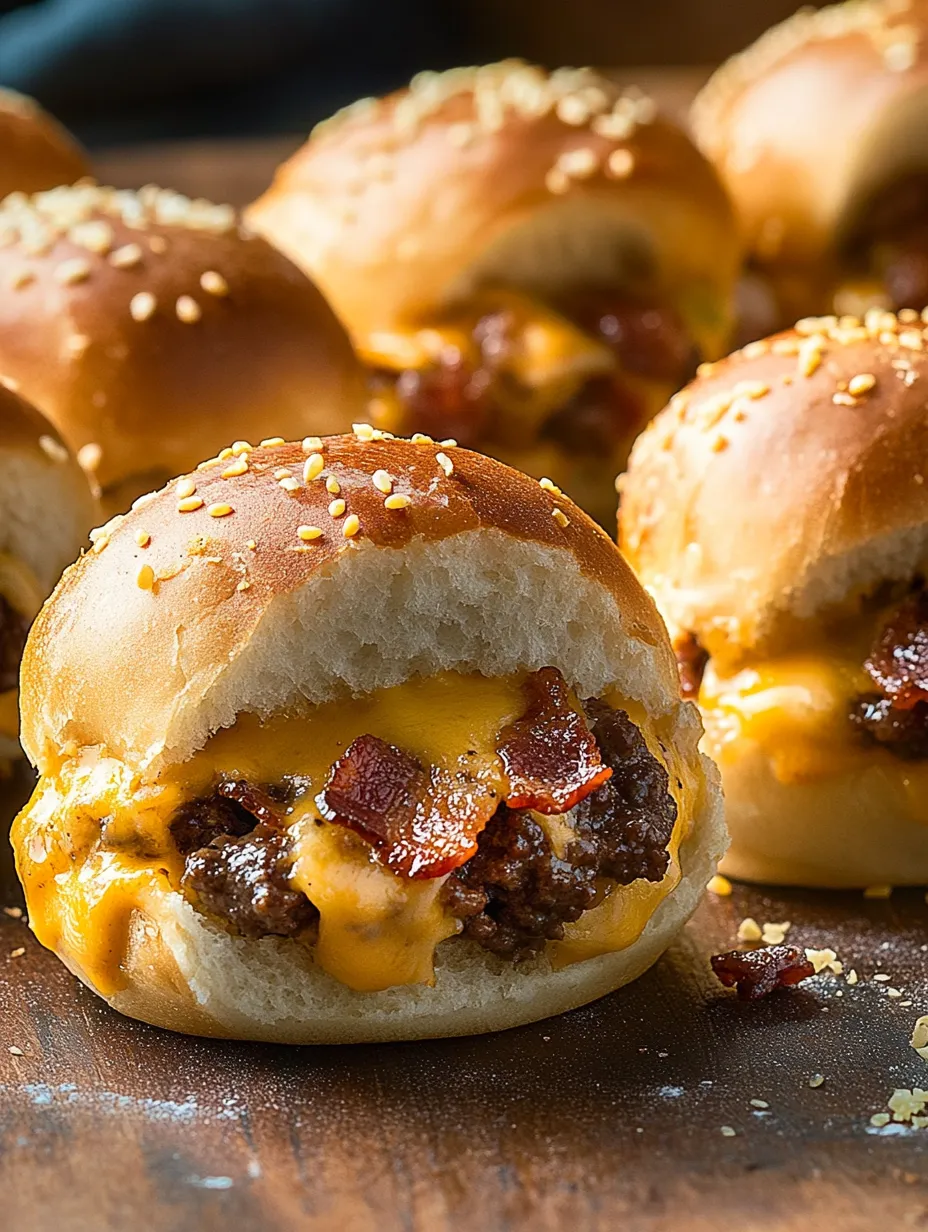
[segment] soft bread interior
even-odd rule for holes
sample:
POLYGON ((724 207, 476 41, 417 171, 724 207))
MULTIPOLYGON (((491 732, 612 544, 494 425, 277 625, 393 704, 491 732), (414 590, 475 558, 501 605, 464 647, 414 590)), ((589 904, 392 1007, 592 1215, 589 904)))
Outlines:
POLYGON ((78 555, 94 516, 92 499, 86 482, 56 440, 49 437, 51 455, 46 459, 34 452, 6 450, 0 442, 0 552, 26 565, 37 581, 44 597, 56 583, 63 569, 78 555), (55 451, 61 451, 62 461, 56 460, 55 451))

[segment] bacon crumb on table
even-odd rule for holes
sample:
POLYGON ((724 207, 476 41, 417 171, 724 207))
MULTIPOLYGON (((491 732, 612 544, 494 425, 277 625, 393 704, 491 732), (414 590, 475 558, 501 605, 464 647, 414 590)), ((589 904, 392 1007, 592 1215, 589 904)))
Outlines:
POLYGON ((777 989, 795 985, 816 973, 812 964, 801 947, 786 945, 775 945, 751 951, 734 951, 712 956, 710 962, 713 971, 723 986, 736 988, 740 1000, 759 1000, 777 989))

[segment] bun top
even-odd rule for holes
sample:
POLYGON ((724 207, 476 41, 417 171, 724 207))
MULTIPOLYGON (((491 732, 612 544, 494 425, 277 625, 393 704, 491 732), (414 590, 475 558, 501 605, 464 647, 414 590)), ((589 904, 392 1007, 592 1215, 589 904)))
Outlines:
POLYGON ((560 69, 551 73, 517 60, 481 67, 418 75, 408 88, 382 100, 364 99, 317 127, 308 143, 280 168, 273 185, 248 211, 248 220, 312 274, 356 337, 424 318, 482 285, 503 285, 546 295, 582 287, 701 283, 727 300, 738 262, 738 243, 730 205, 714 171, 679 128, 658 114, 654 103, 637 90, 623 90, 591 69, 560 69))
POLYGON ((8 288, 0 298, 0 372, 51 419, 107 491, 122 483, 131 497, 189 466, 233 436, 261 433, 267 420, 281 425, 289 435, 344 429, 356 414, 362 397, 359 369, 345 333, 319 292, 295 266, 262 239, 241 230, 232 209, 152 187, 133 193, 84 184, 27 197, 16 194, 0 205, 0 285, 8 288))
POLYGON ((739 212, 751 251, 763 262, 808 262, 818 259, 858 223, 868 197, 898 176, 928 167, 928 2, 924 0, 852 0, 813 12, 804 9, 764 34, 756 43, 721 66, 694 102, 692 120, 698 143, 719 170, 739 212))
POLYGON ((95 547, 69 570, 33 627, 23 661, 22 739, 26 751, 43 772, 71 751, 101 745, 140 770, 185 757, 243 710, 268 713, 299 702, 318 703, 450 669, 496 675, 553 664, 580 688, 596 693, 624 675, 628 689, 658 712, 678 705, 675 665, 660 617, 607 535, 560 493, 482 455, 424 437, 406 442, 359 425, 356 434, 292 444, 269 440, 253 450, 242 442, 91 534, 95 547))
POLYGON ((928 356, 925 351, 928 330, 915 312, 886 313, 875 309, 864 320, 827 318, 803 320, 792 330, 750 345, 719 363, 703 366, 697 379, 678 395, 639 438, 621 487, 620 544, 674 632, 694 632, 709 651, 720 658, 771 647, 788 636, 793 618, 805 618, 866 591, 883 579, 909 577, 928 559, 928 356))
MULTIPOLYGON (((51 424, 18 396, 0 384, 0 558, 7 556, 27 566, 36 581, 41 596, 22 595, 22 607, 36 606, 51 591, 63 569, 77 557, 98 509, 84 473, 51 424)), ((1 558, 0 581, 9 580, 1 558)))
POLYGON ((89 173, 89 168, 84 154, 70 134, 30 98, 6 89, 0 89, 0 199, 15 191, 35 192, 62 184, 70 184, 89 173))

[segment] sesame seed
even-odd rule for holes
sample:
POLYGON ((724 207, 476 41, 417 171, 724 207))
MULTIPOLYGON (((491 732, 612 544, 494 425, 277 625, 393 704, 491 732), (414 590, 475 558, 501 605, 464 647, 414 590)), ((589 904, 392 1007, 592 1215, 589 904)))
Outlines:
POLYGON ((387 470, 379 469, 374 472, 372 477, 372 481, 375 488, 383 494, 388 495, 392 492, 393 481, 387 470))
POLYGON ((449 448, 457 448, 457 441, 453 438, 448 438, 440 442, 441 446, 446 449, 449 448))
POLYGON ((551 515, 561 528, 566 528, 570 523, 570 521, 566 514, 559 508, 554 508, 551 515))
POLYGON ((23 956, 26 952, 25 947, 18 947, 11 951, 9 955, 10 959, 15 959, 23 956))
POLYGON ((373 440, 375 430, 372 425, 365 423, 354 423, 351 430, 357 439, 365 442, 373 440))
POLYGON ((209 516, 216 518, 227 516, 233 512, 232 507, 225 503, 212 503, 207 509, 209 516))
POLYGON ((566 192, 570 186, 570 178, 559 168, 556 167, 549 170, 545 177, 545 186, 550 193, 555 194, 561 194, 566 192))
POLYGON ((323 455, 318 452, 309 455, 304 462, 303 471, 303 478, 304 482, 309 483, 318 477, 321 473, 325 464, 323 455))
POLYGON ((200 320, 202 314, 202 310, 196 301, 191 297, 187 295, 183 295, 177 298, 175 308, 176 314, 179 320, 184 323, 194 323, 200 320))
POLYGON ((825 1080, 824 1075, 818 1073, 811 1076, 808 1081, 808 1086, 813 1089, 821 1087, 825 1080))
POLYGON ((102 255, 108 252, 112 245, 113 239, 113 228, 107 221, 100 219, 93 219, 78 223, 71 227, 68 233, 68 239, 74 244, 97 254, 102 255))
POLYGON ((322 439, 316 436, 308 436, 303 439, 302 444, 302 450, 306 453, 322 450, 323 445, 322 439))
POLYGON ((76 257, 65 261, 58 265, 53 273, 56 281, 63 285, 74 285, 83 281, 88 278, 91 272, 91 265, 85 258, 76 257))
POLYGON ((184 513, 195 511, 203 507, 204 501, 199 496, 191 496, 179 501, 177 507, 179 512, 184 513))
POLYGON ((384 507, 389 510, 393 511, 405 509, 411 502, 410 497, 403 494, 395 493, 388 496, 384 502, 384 507))
POLYGON ((330 475, 326 478, 325 485, 326 489, 329 494, 336 496, 341 492, 341 486, 335 475, 330 475))
POLYGON ((291 494, 299 490, 301 486, 298 480, 295 477, 289 476, 279 481, 279 486, 285 491, 291 494))
POLYGON ((245 548, 251 551, 255 551, 257 546, 255 540, 251 539, 246 541, 245 548))
POLYGON ((411 443, 418 444, 427 444, 432 445, 435 443, 432 437, 424 433, 416 432, 410 438, 411 443))
POLYGON ((628 177, 634 169, 634 158, 630 150, 622 148, 611 152, 607 160, 606 166, 608 174, 615 178, 622 179, 628 177))
POLYGON ((334 518, 340 517, 345 514, 346 507, 346 503, 344 499, 339 498, 334 500, 329 504, 328 509, 329 514, 334 518))
POLYGON ((287 478, 291 477, 291 473, 288 468, 284 467, 274 470, 274 476, 278 481, 287 478))
POLYGON ((715 874, 707 884, 707 891, 719 897, 726 897, 732 895, 732 884, 727 878, 720 874, 715 874))
POLYGON ((567 95, 559 100, 555 109, 556 115, 562 122, 575 127, 582 127, 590 118, 590 108, 583 98, 577 95, 567 95))
POLYGON ((21 1057, 25 1055, 22 1049, 14 1045, 9 1047, 9 1053, 14 1056, 21 1057))
POLYGON ((265 438, 259 442, 260 447, 274 447, 284 445, 285 441, 283 437, 277 436, 278 437, 265 438))
MULTIPOLYGON (((243 440, 236 440, 229 448, 229 453, 225 456, 238 456, 251 451, 255 448, 247 441, 243 440)), ((222 451, 219 456, 222 457, 225 451, 222 451)))
POLYGON ((190 496, 196 491, 196 484, 193 479, 189 477, 185 477, 178 481, 175 491, 177 497, 182 498, 190 496))
POLYGON ((154 571, 151 565, 145 564, 139 568, 136 578, 136 582, 138 587, 143 590, 150 590, 154 587, 155 578, 154 571))
POLYGON ((62 463, 67 461, 69 455, 66 447, 55 438, 47 434, 42 434, 39 439, 39 444, 44 453, 53 461, 57 463, 62 463))
POLYGON ((749 1102, 752 1107, 759 1109, 764 1110, 769 1108, 769 1103, 762 1099, 756 1098, 751 1098, 749 1102))
POLYGON ((538 481, 540 487, 545 490, 556 496, 562 496, 563 494, 560 488, 548 477, 543 477, 538 481))
POLYGON ((126 269, 136 266, 142 259, 143 254, 140 246, 134 242, 115 249, 108 257, 109 264, 115 268, 126 269))
POLYGON ((223 276, 215 270, 208 270, 202 274, 199 281, 202 289, 209 294, 219 297, 223 297, 229 294, 229 285, 223 276))
POLYGON ((742 920, 737 931, 737 940, 744 942, 748 942, 761 941, 763 934, 761 928, 753 918, 748 917, 742 920))
POLYGON ((248 466, 247 454, 241 454, 232 463, 221 472, 221 478, 232 478, 240 476, 248 471, 248 466))
POLYGON ((355 537, 360 529, 360 520, 357 514, 351 514, 346 519, 343 525, 343 536, 347 538, 355 537))
POLYGON ((217 456, 218 461, 224 461, 231 457, 236 456, 236 451, 231 447, 223 447, 217 456))
POLYGON ((736 1130, 732 1127, 728 1125, 724 1125, 720 1127, 720 1131, 722 1135, 728 1137, 732 1137, 736 1136, 736 1130))
POLYGON ((444 473, 446 477, 450 477, 454 470, 454 466, 450 458, 442 452, 436 453, 436 460, 444 473))
POLYGON ((153 294, 142 291, 133 296, 129 306, 130 314, 135 321, 143 322, 149 319, 154 313, 156 309, 156 300, 153 294))
POLYGON ((598 166, 598 161, 595 151, 588 147, 581 147, 562 153, 558 159, 555 169, 572 178, 587 178, 594 174, 598 166))
POLYGON ((820 336, 816 335, 804 339, 799 347, 797 363, 800 373, 806 377, 811 377, 820 365, 822 360, 823 342, 820 336))
POLYGON ((151 542, 151 536, 149 532, 140 529, 136 532, 135 537, 138 546, 144 548, 148 546, 151 542))
POLYGON ((323 535, 322 529, 318 527, 309 525, 302 525, 297 528, 297 534, 300 539, 307 542, 316 540, 323 535))

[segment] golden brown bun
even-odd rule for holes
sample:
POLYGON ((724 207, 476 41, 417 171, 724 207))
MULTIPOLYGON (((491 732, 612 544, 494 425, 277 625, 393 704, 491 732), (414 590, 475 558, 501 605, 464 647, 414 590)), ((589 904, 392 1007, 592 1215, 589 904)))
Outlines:
POLYGON ((382 100, 363 100, 318 127, 307 144, 279 169, 272 187, 248 210, 248 220, 314 277, 356 339, 405 322, 420 322, 484 284, 522 288, 546 298, 577 287, 686 288, 715 301, 718 354, 729 322, 725 318, 739 255, 731 208, 713 170, 679 128, 657 114, 653 102, 588 70, 561 69, 551 74, 516 60, 479 68, 420 74, 408 88, 382 100))
POLYGON ((804 10, 764 34, 756 43, 721 66, 695 101, 691 118, 699 144, 718 169, 737 207, 751 252, 760 263, 804 264, 822 260, 856 222, 867 197, 901 173, 928 167, 928 4, 923 0, 854 0, 813 12, 804 10))
POLYGON ((770 340, 756 343, 707 368, 657 417, 639 439, 622 482, 619 543, 658 605, 672 632, 693 632, 712 654, 726 659, 770 650, 791 633, 791 617, 806 617, 883 577, 907 576, 923 549, 928 512, 928 445, 926 328, 915 313, 871 313, 865 324, 852 319, 814 318, 770 340), (856 397, 847 391, 870 383, 874 386, 856 397))
POLYGON ((231 210, 149 187, 136 194, 80 184, 27 199, 11 197, 0 210, 0 284, 6 289, 0 299, 0 372, 50 417, 103 487, 109 512, 125 508, 134 497, 186 468, 233 437, 263 437, 269 423, 290 435, 347 429, 363 402, 358 366, 346 335, 321 295, 298 269, 263 240, 242 233, 231 210))
MULTIPOLYGON (((610 540, 575 506, 526 477, 474 452, 432 444, 345 436, 323 441, 324 472, 289 493, 279 485, 285 469, 298 478, 314 446, 273 445, 251 451, 247 473, 223 479, 231 458, 192 475, 204 508, 180 514, 175 482, 96 538, 96 550, 70 569, 33 628, 23 666, 25 746, 43 774, 53 774, 65 752, 100 744, 145 779, 190 754, 243 710, 272 714, 299 699, 312 704, 446 670, 479 671, 491 676, 548 664, 556 665, 584 696, 615 688, 644 706, 658 739, 676 756, 692 828, 680 851, 682 879, 657 908, 638 941, 622 952, 555 970, 546 958, 515 968, 456 938, 438 948, 436 984, 357 994, 323 973, 297 941, 236 939, 208 924, 175 892, 154 889, 139 906, 122 970, 126 987, 110 999, 115 1008, 159 1025, 197 1033, 306 1043, 419 1038, 500 1029, 579 1005, 633 978, 658 957, 695 906, 723 846, 721 803, 714 767, 696 751, 701 729, 695 709, 679 700, 673 655, 659 615, 610 540), (382 470, 392 478, 393 495, 409 496, 408 507, 388 510, 373 477, 382 470), (347 512, 331 516, 325 478, 336 477, 347 512), (153 589, 139 588, 139 569, 148 564, 158 579, 153 589), (322 527, 323 537, 302 542, 297 527, 322 527), (234 512, 211 518, 207 508, 220 501, 234 512), (360 521, 356 536, 343 534, 353 515, 360 521), (137 668, 143 644, 146 671, 137 668)), ((92 986, 76 955, 61 945, 61 958, 92 986)))
POLYGON ((0 199, 15 191, 30 193, 73 182, 88 174, 89 168, 85 155, 69 133, 31 99, 10 90, 0 89, 0 199))

